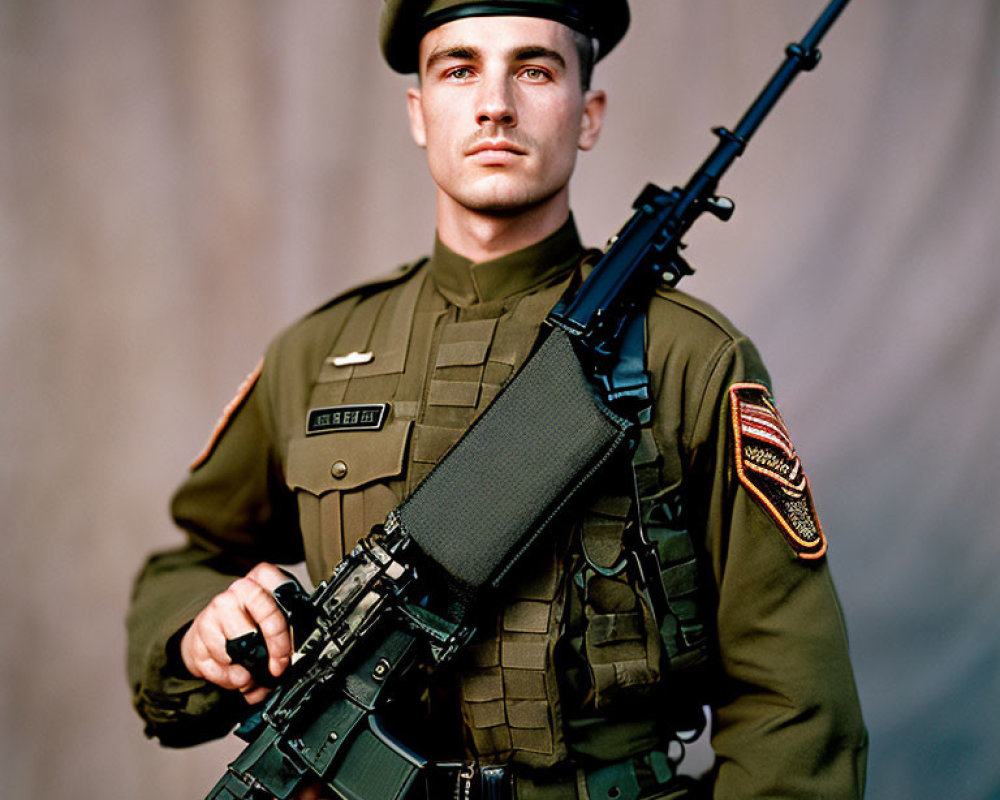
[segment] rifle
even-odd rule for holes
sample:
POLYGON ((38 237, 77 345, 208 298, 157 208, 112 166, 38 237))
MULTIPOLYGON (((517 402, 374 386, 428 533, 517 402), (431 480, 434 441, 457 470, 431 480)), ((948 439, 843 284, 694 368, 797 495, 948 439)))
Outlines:
MULTIPOLYGON (((278 588, 274 595, 288 617, 297 646, 291 664, 266 702, 236 732, 249 742, 205 800, 283 800, 317 779, 344 800, 401 800, 415 793, 428 761, 393 736, 381 719, 401 684, 418 663, 433 668, 448 662, 475 634, 476 612, 494 600, 510 570, 531 546, 553 528, 603 469, 634 447, 636 428, 647 418, 652 400, 643 358, 644 305, 657 284, 672 287, 693 271, 680 253, 684 233, 706 212, 726 222, 735 209, 732 200, 716 195, 717 184, 799 72, 813 69, 821 59, 817 46, 850 0, 832 0, 801 41, 787 46, 784 61, 733 130, 714 128, 719 143, 683 187, 666 191, 650 183, 635 200, 633 216, 617 234, 577 293, 560 301, 547 317, 550 333, 510 383, 408 499, 368 535, 309 597, 293 583, 278 588)), ((639 531, 631 563, 654 612, 663 601, 655 553, 639 531)), ((265 651, 259 631, 227 645, 232 658, 254 670, 265 651)))

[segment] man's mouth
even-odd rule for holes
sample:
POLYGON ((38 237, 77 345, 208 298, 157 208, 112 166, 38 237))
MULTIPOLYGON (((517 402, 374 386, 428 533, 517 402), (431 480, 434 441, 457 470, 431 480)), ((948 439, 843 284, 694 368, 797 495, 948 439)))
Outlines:
POLYGON ((478 142, 466 151, 466 155, 471 156, 483 153, 488 155, 495 154, 506 153, 519 156, 526 155, 526 151, 506 140, 502 139, 487 139, 478 142))

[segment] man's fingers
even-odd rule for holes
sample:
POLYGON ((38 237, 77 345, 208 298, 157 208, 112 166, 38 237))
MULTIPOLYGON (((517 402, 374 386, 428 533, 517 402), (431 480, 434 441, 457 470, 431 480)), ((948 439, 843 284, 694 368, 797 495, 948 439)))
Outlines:
POLYGON ((232 662, 226 650, 226 641, 238 638, 254 631, 256 627, 255 621, 246 608, 244 599, 248 591, 248 587, 238 585, 246 579, 241 579, 232 584, 227 590, 214 597, 203 613, 202 639, 211 657, 221 665, 226 666, 232 662))
MULTIPOLYGON (((277 677, 286 668, 291 655, 291 639, 286 618, 268 589, 253 578, 259 567, 266 565, 259 565, 247 577, 236 582, 230 587, 230 591, 236 596, 255 627, 259 628, 264 637, 269 657, 269 672, 277 677)), ((267 565, 283 579, 276 586, 288 579, 285 575, 271 565, 267 565)), ((234 637, 227 632, 227 639, 234 637)), ((269 575, 269 582, 275 576, 269 575)))
POLYGON ((269 592, 273 592, 278 586, 287 581, 290 580, 289 575, 274 565, 266 562, 261 562, 252 568, 246 577, 259 585, 269 592))
POLYGON ((243 697, 249 705, 255 705, 263 701, 269 695, 272 690, 266 687, 257 687, 247 691, 243 691, 243 697))
POLYGON ((291 655, 291 639, 286 618, 270 592, 288 579, 287 575, 272 564, 258 564, 246 577, 235 580, 226 590, 215 596, 196 618, 181 640, 181 655, 190 672, 228 689, 238 689, 246 695, 249 702, 256 702, 257 695, 266 696, 267 690, 261 692, 248 671, 243 667, 233 663, 226 649, 226 643, 260 629, 268 652, 268 670, 276 677, 288 667, 291 655))
POLYGON ((201 677, 226 689, 233 689, 245 691, 253 687, 252 677, 246 669, 238 665, 229 663, 228 658, 225 663, 214 657, 209 649, 205 644, 204 640, 196 637, 192 642, 186 653, 182 650, 188 670, 196 677, 201 677))
POLYGON ((211 658, 203 664, 203 677, 225 689, 239 690, 244 693, 254 687, 254 682, 249 672, 244 668, 236 664, 223 665, 211 658))
MULTIPOLYGON (((257 623, 265 637, 269 655, 269 670, 274 677, 282 674, 289 664, 292 650, 292 643, 286 619, 279 608, 277 615, 271 614, 264 619, 258 618, 257 623)), ((292 579, 283 571, 274 565, 266 562, 258 563, 248 574, 247 578, 254 581, 271 595, 277 587, 292 579)))

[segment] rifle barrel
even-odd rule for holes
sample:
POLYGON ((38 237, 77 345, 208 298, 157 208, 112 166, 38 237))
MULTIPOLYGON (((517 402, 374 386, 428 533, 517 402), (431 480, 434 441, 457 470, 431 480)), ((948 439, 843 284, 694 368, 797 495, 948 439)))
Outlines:
POLYGON ((820 52, 816 47, 847 5, 850 0, 832 0, 801 41, 787 47, 785 60, 737 125, 733 133, 745 143, 753 134, 799 72, 812 70, 820 60, 820 52))

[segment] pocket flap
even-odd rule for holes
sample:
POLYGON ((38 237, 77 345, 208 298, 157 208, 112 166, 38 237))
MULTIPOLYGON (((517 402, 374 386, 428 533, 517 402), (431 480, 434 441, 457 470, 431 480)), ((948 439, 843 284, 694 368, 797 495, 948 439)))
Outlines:
POLYGON ((353 490, 370 483, 386 480, 402 474, 412 420, 394 420, 379 431, 346 431, 292 440, 289 447, 286 471, 287 485, 292 489, 302 489, 316 495, 321 495, 331 491, 353 490))

